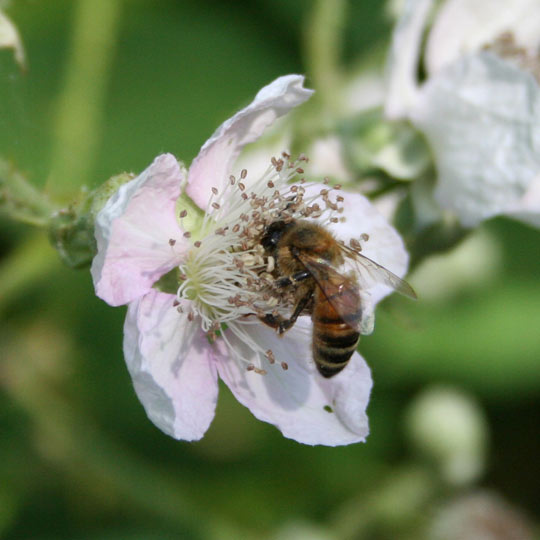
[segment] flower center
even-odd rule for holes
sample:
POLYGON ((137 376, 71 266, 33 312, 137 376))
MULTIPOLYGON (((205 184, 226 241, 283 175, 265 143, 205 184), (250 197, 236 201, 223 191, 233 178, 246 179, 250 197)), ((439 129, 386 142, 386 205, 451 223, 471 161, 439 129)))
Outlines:
MULTIPOLYGON (((294 299, 292 293, 276 287, 277 268, 272 256, 266 253, 261 243, 261 238, 267 226, 277 220, 289 220, 315 218, 321 223, 338 221, 334 214, 342 212, 338 204, 344 199, 338 195, 334 202, 329 199, 330 188, 307 194, 302 177, 297 184, 288 184, 292 178, 304 173, 300 165, 306 158, 291 162, 289 154, 283 154, 281 159, 273 159, 265 174, 247 187, 247 171, 243 170, 238 178, 232 176, 221 194, 215 187, 198 231, 186 231, 185 236, 198 238, 180 268, 181 282, 177 292, 178 301, 190 300, 191 310, 187 318, 198 321, 211 340, 215 340, 218 334, 229 345, 225 328, 229 330, 255 351, 273 363, 272 351, 264 351, 251 338, 247 329, 254 321, 253 315, 261 317, 266 314, 285 315, 291 311, 294 299), (314 200, 323 198, 323 208, 314 200)), ((247 363, 247 369, 264 372, 261 367, 253 364, 253 358, 245 358, 238 353, 238 357, 247 363)), ((182 228, 186 230, 183 221, 188 215, 184 209, 180 214, 182 228)))

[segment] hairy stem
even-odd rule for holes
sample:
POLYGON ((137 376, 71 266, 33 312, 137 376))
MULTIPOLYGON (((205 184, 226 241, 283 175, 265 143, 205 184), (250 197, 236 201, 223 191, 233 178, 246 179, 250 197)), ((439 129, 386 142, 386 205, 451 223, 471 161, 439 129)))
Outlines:
POLYGON ((52 197, 62 201, 68 200, 76 194, 79 187, 87 183, 99 141, 103 118, 103 109, 109 74, 111 68, 121 10, 121 0, 79 0, 75 7, 72 49, 67 64, 67 71, 62 92, 59 99, 56 128, 56 145, 53 152, 51 172, 45 189, 52 197))
POLYGON ((307 68, 313 79, 314 85, 317 91, 317 96, 327 105, 331 105, 335 100, 335 92, 338 87, 341 78, 340 61, 342 38, 346 14, 346 0, 317 0, 311 13, 304 36, 304 46, 307 68))

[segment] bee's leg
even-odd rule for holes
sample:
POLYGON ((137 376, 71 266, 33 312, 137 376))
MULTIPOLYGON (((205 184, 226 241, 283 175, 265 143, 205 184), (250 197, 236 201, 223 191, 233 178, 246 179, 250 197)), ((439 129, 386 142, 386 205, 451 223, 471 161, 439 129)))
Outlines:
POLYGON ((268 326, 272 328, 277 330, 280 326, 281 322, 285 320, 284 318, 280 316, 276 316, 270 313, 268 313, 263 316, 259 316, 259 320, 268 326))
POLYGON ((281 335, 294 325, 298 317, 307 306, 311 298, 311 294, 307 294, 298 301, 290 318, 286 319, 278 315, 277 316, 270 313, 264 315, 264 317, 258 317, 263 323, 275 329, 281 335))
POLYGON ((280 288, 292 285, 296 283, 304 280, 312 276, 307 270, 303 270, 294 274, 290 276, 282 277, 276 280, 275 285, 280 288))
MULTIPOLYGON (((279 334, 282 334, 294 325, 298 317, 307 306, 312 296, 311 291, 298 301, 290 318, 286 319, 278 315, 277 316, 270 313, 258 318, 263 322, 263 323, 277 330, 279 334)), ((307 270, 302 270, 290 276, 281 277, 275 281, 275 285, 279 288, 286 287, 302 281, 312 276, 307 270)))
POLYGON ((311 292, 302 297, 297 303, 293 312, 289 319, 284 319, 279 323, 278 332, 280 334, 282 334, 289 329, 294 325, 298 317, 304 310, 306 308, 312 297, 311 292))

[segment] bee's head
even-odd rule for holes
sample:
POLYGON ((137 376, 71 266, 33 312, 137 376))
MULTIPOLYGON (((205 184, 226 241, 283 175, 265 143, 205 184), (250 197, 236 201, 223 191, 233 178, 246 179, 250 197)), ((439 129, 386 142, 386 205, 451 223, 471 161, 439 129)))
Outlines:
POLYGON ((281 220, 273 222, 266 227, 264 231, 261 239, 261 243, 263 247, 266 251, 270 253, 274 252, 284 233, 291 225, 292 223, 291 224, 281 220))

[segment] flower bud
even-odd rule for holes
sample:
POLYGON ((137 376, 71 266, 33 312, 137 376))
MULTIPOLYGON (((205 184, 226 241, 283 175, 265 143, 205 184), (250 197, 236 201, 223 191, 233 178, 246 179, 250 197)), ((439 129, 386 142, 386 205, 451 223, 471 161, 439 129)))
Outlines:
POLYGON ((124 173, 112 177, 94 191, 83 193, 80 199, 69 206, 56 212, 51 218, 49 225, 49 238, 64 263, 71 268, 82 268, 89 265, 97 250, 94 234, 94 220, 96 215, 103 207, 107 201, 118 189, 121 185, 132 179, 132 175, 128 173, 124 173))
POLYGON ((26 66, 26 62, 24 48, 17 28, 9 18, 0 10, 0 48, 10 48, 13 50, 15 59, 23 70, 26 66))
POLYGON ((487 425, 481 410, 473 400, 459 391, 442 387, 436 387, 427 390, 414 400, 408 411, 406 421, 408 433, 414 446, 425 455, 436 463, 444 480, 452 484, 464 485, 475 480, 483 473, 485 465, 487 438, 487 425))

